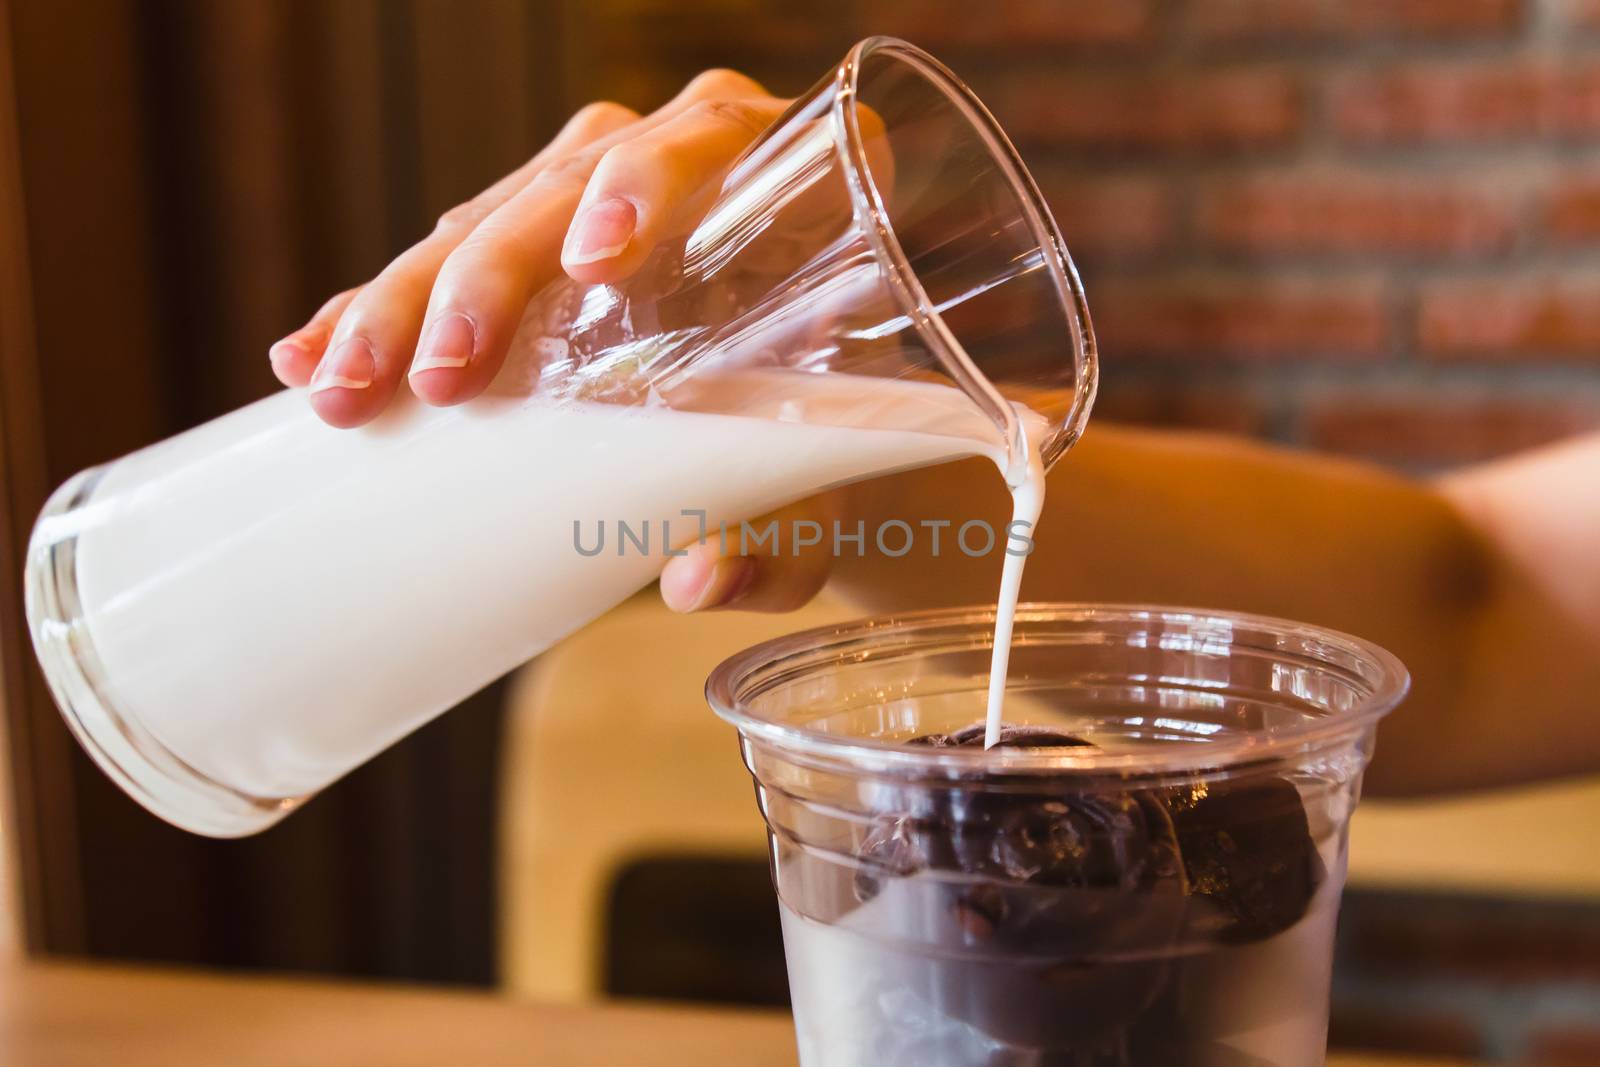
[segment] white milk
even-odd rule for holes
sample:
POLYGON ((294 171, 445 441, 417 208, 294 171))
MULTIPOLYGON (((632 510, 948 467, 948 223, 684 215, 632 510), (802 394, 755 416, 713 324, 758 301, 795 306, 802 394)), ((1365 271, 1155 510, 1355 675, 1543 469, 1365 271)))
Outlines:
MULTIPOLYGON (((1015 613, 1027 554, 1008 554, 1004 558, 1000 588, 997 599, 996 626, 987 699, 985 749, 999 742, 1015 613)), ((1029 451, 1027 468, 1023 480, 1010 488, 1013 501, 1012 526, 1020 526, 1032 537, 1043 507, 1045 491, 1045 473, 1037 440, 1033 434, 1028 434, 1029 451)), ((1031 424, 1024 418, 1025 429, 1031 424)))
MULTIPOLYGON (((980 418, 964 396, 945 386, 774 372, 765 409, 741 386, 738 416, 493 396, 456 409, 429 409, 408 396, 362 432, 332 429, 318 421, 300 392, 286 391, 109 466, 85 507, 51 520, 77 526, 76 575, 86 630, 109 700, 195 770, 239 792, 266 799, 302 796, 327 784, 470 693, 530 658, 653 580, 664 564, 663 522, 675 546, 694 540, 700 524, 680 511, 702 508, 710 525, 752 517, 824 488, 882 473, 992 452, 969 419, 980 418), (648 555, 631 545, 619 556, 615 521, 651 526, 648 555), (604 552, 586 557, 575 548, 574 522, 591 549, 601 519, 608 529, 604 552), (847 427, 791 421, 834 412, 847 427), (927 429, 859 429, 883 424, 927 429)), ((1008 621, 1023 558, 1008 556, 1001 617, 1008 621)))

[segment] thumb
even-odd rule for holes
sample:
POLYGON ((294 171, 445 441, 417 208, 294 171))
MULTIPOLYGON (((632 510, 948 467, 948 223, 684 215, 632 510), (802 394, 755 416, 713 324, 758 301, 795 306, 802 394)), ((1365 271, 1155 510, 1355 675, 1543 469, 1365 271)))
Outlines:
POLYGON ((709 538, 689 546, 685 555, 672 558, 662 572, 660 584, 661 596, 670 609, 682 613, 728 608, 742 611, 781 612, 795 610, 810 601, 826 582, 831 565, 832 523, 837 514, 836 498, 831 493, 796 503, 756 519, 728 528, 724 553, 723 538, 709 538))

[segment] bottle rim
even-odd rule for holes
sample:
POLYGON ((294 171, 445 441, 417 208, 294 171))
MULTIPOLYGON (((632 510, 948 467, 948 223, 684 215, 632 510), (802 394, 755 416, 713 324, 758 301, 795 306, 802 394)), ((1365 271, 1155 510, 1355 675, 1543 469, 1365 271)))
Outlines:
POLYGON ((944 95, 972 129, 1016 197, 1053 284, 1068 327, 1075 382, 1071 405, 1039 447, 1046 471, 1082 436, 1098 386, 1097 348, 1083 286, 1054 219, 1038 187, 1009 138, 980 99, 956 74, 930 54, 897 37, 873 36, 855 44, 837 70, 831 111, 836 141, 857 220, 885 266, 892 289, 909 319, 952 377, 997 424, 1007 444, 1007 482, 1016 485, 1027 465, 1027 446, 1016 413, 945 322, 917 276, 894 229, 889 208, 872 175, 856 107, 847 106, 858 98, 864 62, 870 58, 888 58, 903 64, 944 95))

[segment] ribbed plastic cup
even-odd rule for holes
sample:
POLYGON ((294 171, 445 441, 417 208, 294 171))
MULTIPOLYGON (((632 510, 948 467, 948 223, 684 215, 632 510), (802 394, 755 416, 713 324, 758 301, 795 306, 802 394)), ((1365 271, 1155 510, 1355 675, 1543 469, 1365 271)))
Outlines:
POLYGON ((1008 725, 1055 741, 1054 747, 970 747, 950 744, 983 718, 995 611, 974 609, 891 616, 796 634, 743 651, 714 671, 706 687, 712 708, 736 727, 768 830, 801 1058, 804 1067, 1211 1067, 1317 1067, 1324 1059, 1334 928, 1346 867, 1346 836, 1379 719, 1403 698, 1409 678, 1398 660, 1371 643, 1313 626, 1240 614, 1147 607, 1039 604, 1018 609, 1006 709, 1008 725))

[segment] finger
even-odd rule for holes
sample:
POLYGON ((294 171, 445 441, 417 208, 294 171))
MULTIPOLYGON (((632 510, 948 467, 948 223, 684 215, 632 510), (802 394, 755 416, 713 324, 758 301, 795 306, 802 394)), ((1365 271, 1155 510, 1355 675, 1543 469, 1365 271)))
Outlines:
MULTIPOLYGON (((639 119, 633 110, 608 102, 596 102, 575 113, 545 149, 465 204, 445 212, 432 233, 382 276, 378 293, 368 295, 368 300, 402 315, 406 307, 389 302, 413 275, 425 275, 430 282, 449 253, 488 214, 525 186, 537 170, 558 155, 580 149, 604 134, 622 130, 639 119)), ((328 350, 328 342, 350 304, 364 288, 357 286, 329 300, 306 324, 273 345, 267 353, 275 373, 285 386, 306 386, 328 350)))
POLYGON ((771 96, 699 101, 672 119, 607 151, 590 180, 563 246, 562 265, 573 279, 592 284, 619 280, 635 271, 660 241, 684 229, 686 219, 691 222, 730 165, 789 105, 771 96))
POLYGON ((425 326, 410 373, 410 389, 427 403, 458 404, 484 390, 500 367, 528 301, 557 272, 560 236, 599 155, 587 151, 552 164, 484 222, 446 258, 428 300, 425 326))
POLYGON ((559 247, 584 187, 607 150, 664 125, 703 100, 719 96, 764 92, 756 82, 730 71, 710 71, 696 77, 674 99, 648 117, 593 142, 589 147, 541 167, 529 182, 481 221, 475 230, 449 254, 435 281, 410 376, 412 391, 431 404, 456 404, 480 393, 499 370, 527 304, 538 289, 560 274, 559 247))
POLYGON ((550 143, 525 164, 497 181, 470 201, 447 213, 441 220, 441 227, 457 231, 463 237, 482 220, 528 184, 539 170, 554 160, 591 146, 609 146, 628 134, 642 122, 640 115, 632 109, 614 102, 603 101, 587 104, 573 115, 550 143))
POLYGON ((596 104, 579 111, 551 144, 531 161, 467 203, 445 213, 431 235, 403 253, 353 299, 341 317, 311 383, 311 402, 321 417, 337 426, 357 425, 375 416, 389 403, 412 361, 431 289, 444 262, 478 224, 533 179, 544 165, 637 121, 637 114, 616 104, 596 104))
POLYGON ((686 555, 671 559, 659 579, 661 594, 669 609, 682 613, 722 609, 778 613, 797 609, 811 600, 826 583, 831 568, 833 523, 838 514, 838 497, 831 493, 794 504, 729 531, 725 553, 721 538, 697 543, 689 547, 686 555), (769 525, 776 537, 766 540, 769 525), (763 543, 751 547, 758 536, 763 543))
POLYGON ((895 178, 894 158, 886 124, 876 110, 857 100, 854 112, 866 162, 874 184, 887 201, 891 199, 895 178))
MULTIPOLYGON (((782 155, 783 178, 792 183, 766 230, 751 240, 751 249, 758 248, 764 237, 780 244, 810 235, 835 232, 837 227, 854 225, 854 208, 850 184, 838 180, 836 167, 830 162, 837 150, 832 116, 810 121, 803 129, 785 137, 789 147, 782 155), (808 180, 798 177, 803 174, 812 175, 808 180)), ((854 106, 855 123, 872 183, 888 202, 891 198, 895 177, 894 161, 884 122, 875 110, 858 101, 854 106)))
POLYGON ((269 347, 269 359, 274 373, 285 386, 300 387, 306 386, 325 350, 327 342, 339 317, 359 292, 359 287, 343 291, 327 301, 306 324, 269 347))
POLYGON ((673 611, 684 614, 727 607, 747 592, 756 575, 756 560, 741 556, 721 557, 714 543, 696 543, 687 549, 687 555, 671 559, 661 573, 659 586, 661 595, 667 607, 673 611))

